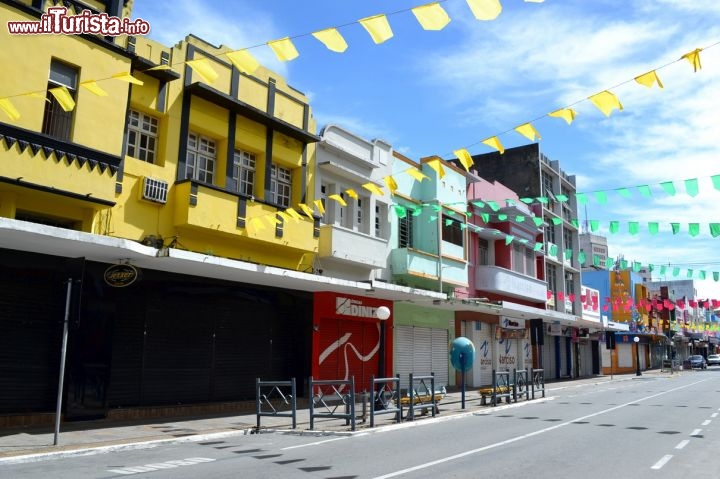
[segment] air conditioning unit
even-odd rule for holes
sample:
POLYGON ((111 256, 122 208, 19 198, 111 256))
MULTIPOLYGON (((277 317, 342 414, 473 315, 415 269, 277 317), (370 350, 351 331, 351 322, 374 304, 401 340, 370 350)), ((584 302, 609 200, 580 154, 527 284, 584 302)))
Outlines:
POLYGON ((148 177, 143 177, 142 197, 143 199, 158 203, 164 204, 167 202, 168 188, 168 182, 148 177))

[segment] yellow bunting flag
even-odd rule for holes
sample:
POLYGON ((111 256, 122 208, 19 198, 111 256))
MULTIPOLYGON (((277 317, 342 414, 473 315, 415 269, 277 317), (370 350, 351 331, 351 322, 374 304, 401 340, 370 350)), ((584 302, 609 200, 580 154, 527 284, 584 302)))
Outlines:
POLYGON ((439 159, 437 159, 427 162, 428 166, 430 166, 438 175, 439 179, 440 179, 444 178, 445 174, 444 168, 441 164, 439 159))
POLYGON ((170 70, 171 68, 171 66, 166 64, 162 64, 145 70, 143 70, 143 72, 148 71, 153 71, 170 70))
POLYGON ((375 194, 380 196, 384 196, 383 192, 378 186, 373 183, 366 183, 362 185, 362 187, 375 194))
POLYGON ((458 159, 466 170, 469 172, 474 163, 472 157, 466 149, 459 149, 452 152, 458 159))
POLYGON ((259 62, 246 50, 239 50, 228 52, 225 55, 240 72, 251 75, 260 67, 259 62))
POLYGON ((291 207, 285 210, 285 211, 290 217, 294 219, 296 223, 301 219, 302 219, 301 215, 294 209, 291 207))
POLYGON ((256 231, 264 230, 266 227, 261 220, 262 219, 255 217, 257 218, 251 218, 250 220, 250 224, 256 231))
POLYGON ((696 72, 702 68, 701 63, 700 56, 700 52, 703 50, 699 48, 685 54, 680 57, 686 59, 690 62, 694 69, 694 72, 696 72))
POLYGON ((535 141, 537 137, 537 139, 541 139, 540 135, 531 123, 526 123, 515 128, 515 132, 516 131, 527 138, 531 141, 535 141))
POLYGON ((320 199, 314 201, 314 204, 317 208, 320 213, 321 214, 325 214, 325 208, 322 200, 320 199))
POLYGON ((8 98, 0 98, 0 109, 5 112, 5 113, 12 121, 17 120, 21 117, 18 111, 8 98))
POLYGON ((383 14, 373 16, 364 18, 358 21, 366 30, 376 44, 381 44, 394 36, 386 16, 383 14))
POLYGON ((392 176, 384 176, 383 180, 385 184, 390 191, 393 196, 398 188, 398 186, 396 182, 392 176))
POLYGON ((98 96, 108 96, 108 93, 99 86, 96 81, 92 80, 88 80, 80 83, 80 86, 86 89, 92 93, 98 96))
POLYGON ((484 140, 482 140, 482 143, 488 146, 497 150, 502 154, 503 154, 505 150, 498 137, 494 136, 484 140))
POLYGON ((343 198, 338 194, 332 194, 327 197, 331 199, 332 199, 344 207, 348 205, 347 204, 343 198))
POLYGON ((202 59, 192 60, 186 61, 186 65, 190 66, 194 73, 200 76, 202 80, 206 83, 211 84, 218 78, 218 74, 211 66, 210 61, 206 58, 200 58, 202 59))
POLYGON ((277 215, 281 217, 283 221, 288 221, 293 218, 288 214, 284 212, 277 212, 277 215))
POLYGON ((272 49, 276 56, 279 60, 284 62, 293 60, 299 56, 299 54, 289 37, 284 38, 268 42, 267 45, 272 49))
POLYGON ((609 117, 613 109, 623 110, 623 106, 618 99, 614 94, 606 90, 597 94, 593 95, 589 97, 590 101, 602 112, 609 117))
POLYGON ((298 206, 310 219, 314 219, 313 216, 313 211, 310 207, 305 204, 299 202, 298 206))
POLYGON ((466 0, 468 5, 472 11, 473 14, 477 20, 493 20, 497 18, 502 11, 502 6, 498 0, 466 0))
POLYGON ((350 197, 356 200, 358 200, 359 196, 358 195, 355 191, 354 189, 347 189, 346 192, 350 197))
POLYGON ((426 179, 430 179, 428 177, 414 167, 412 167, 405 170, 405 172, 416 180, 421 182, 426 179))
POLYGON ((274 215, 266 215, 261 218, 263 218, 267 221, 270 226, 273 227, 276 225, 281 223, 281 221, 274 215))
POLYGON ((329 28, 324 30, 313 32, 312 36, 325 45, 329 50, 340 53, 344 52, 348 47, 347 43, 336 28, 329 28))
POLYGON ((444 9, 437 2, 416 7, 411 10, 424 30, 441 30, 450 22, 450 18, 444 9))
POLYGON ((636 82, 646 87, 650 88, 656 83, 662 90, 663 85, 658 76, 655 70, 650 71, 644 74, 634 78, 636 82))
POLYGON ((138 85, 142 85, 145 83, 144 82, 132 76, 130 73, 126 72, 121 72, 116 74, 112 75, 112 78, 130 83, 138 85))
POLYGON ((75 102, 71 95, 65 86, 60 86, 48 90, 55 98, 58 102, 64 111, 68 112, 73 110, 75 106, 75 102))
POLYGON ((565 120, 568 125, 570 125, 577 115, 575 111, 570 108, 564 108, 555 111, 548 114, 548 116, 553 117, 561 118, 565 120))

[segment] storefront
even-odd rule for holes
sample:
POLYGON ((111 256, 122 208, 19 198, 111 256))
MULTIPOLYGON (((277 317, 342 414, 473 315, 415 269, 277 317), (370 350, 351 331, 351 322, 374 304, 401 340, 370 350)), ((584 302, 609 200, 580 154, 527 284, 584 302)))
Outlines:
POLYGON ((392 375, 393 344, 395 316, 392 302, 378 299, 330 292, 319 292, 314 294, 312 350, 312 374, 314 379, 329 380, 347 380, 354 377, 356 392, 370 390, 370 377, 388 377, 392 375), (377 312, 380 307, 388 308, 390 315, 387 319, 379 319, 382 315, 377 312))

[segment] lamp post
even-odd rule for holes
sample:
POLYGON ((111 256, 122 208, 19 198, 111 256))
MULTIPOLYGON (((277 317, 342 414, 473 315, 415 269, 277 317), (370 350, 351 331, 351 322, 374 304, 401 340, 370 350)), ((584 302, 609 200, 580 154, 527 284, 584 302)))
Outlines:
POLYGON ((637 335, 633 339, 633 340, 635 344, 636 368, 636 376, 640 376, 642 375, 640 370, 639 355, 639 343, 640 339, 637 335))
POLYGON ((385 306, 381 306, 376 309, 376 316, 380 321, 379 353, 378 364, 378 376, 383 379, 386 375, 385 368, 385 338, 386 320, 390 318, 391 312, 389 308, 385 306))

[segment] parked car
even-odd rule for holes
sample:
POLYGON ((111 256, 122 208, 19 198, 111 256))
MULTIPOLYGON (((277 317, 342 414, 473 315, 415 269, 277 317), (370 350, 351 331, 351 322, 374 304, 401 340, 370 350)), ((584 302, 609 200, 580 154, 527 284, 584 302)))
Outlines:
POLYGON ((697 368, 702 369, 706 369, 707 367, 707 363, 705 359, 702 355, 692 355, 688 357, 688 360, 692 369, 696 369, 697 368))
POLYGON ((712 354, 707 356, 707 365, 710 366, 716 365, 720 365, 720 355, 716 354, 712 354))

